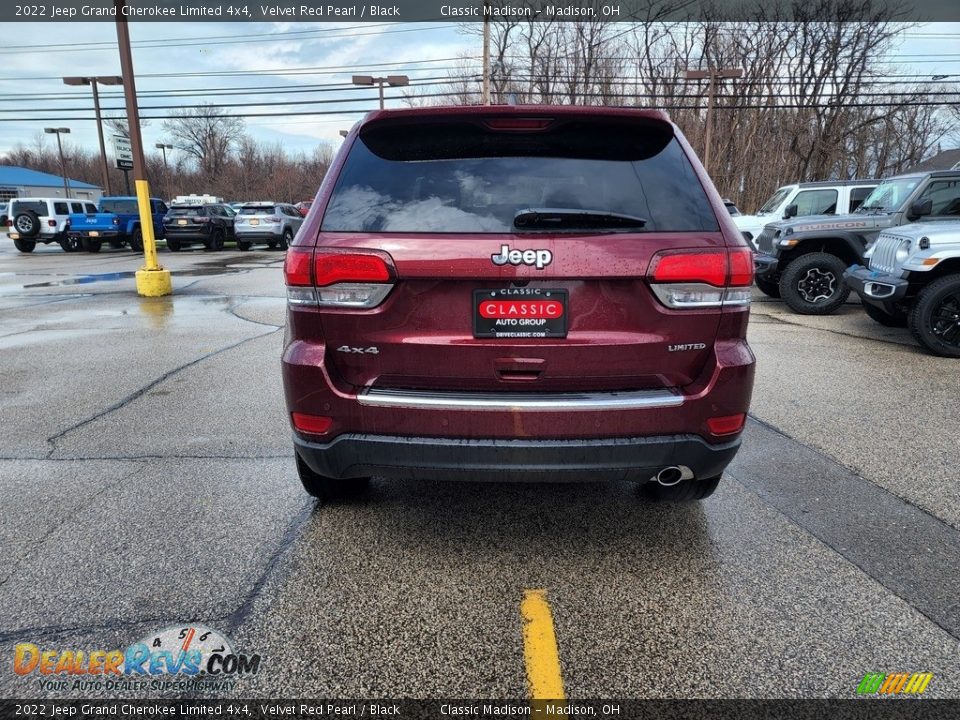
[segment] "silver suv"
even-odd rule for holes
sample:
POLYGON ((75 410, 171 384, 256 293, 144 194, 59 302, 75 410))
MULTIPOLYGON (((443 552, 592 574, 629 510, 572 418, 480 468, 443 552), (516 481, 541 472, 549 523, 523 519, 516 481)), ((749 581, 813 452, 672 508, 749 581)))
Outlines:
POLYGON ((960 359, 960 220, 935 223, 918 223, 901 226, 884 231, 864 255, 870 266, 853 265, 843 274, 847 285, 859 294, 869 317, 886 326, 908 326, 916 340, 933 354, 960 359))
POLYGON ((234 228, 238 250, 248 251, 254 243, 266 243, 270 249, 286 250, 305 220, 299 211, 291 204, 271 202, 250 202, 242 204, 234 221, 234 228))
POLYGON ((9 201, 7 226, 8 234, 20 252, 29 253, 34 250, 38 242, 46 244, 57 241, 66 252, 74 252, 82 249, 79 237, 68 237, 69 218, 72 213, 91 214, 98 212, 96 206, 93 202, 77 199, 49 198, 14 198, 9 201))

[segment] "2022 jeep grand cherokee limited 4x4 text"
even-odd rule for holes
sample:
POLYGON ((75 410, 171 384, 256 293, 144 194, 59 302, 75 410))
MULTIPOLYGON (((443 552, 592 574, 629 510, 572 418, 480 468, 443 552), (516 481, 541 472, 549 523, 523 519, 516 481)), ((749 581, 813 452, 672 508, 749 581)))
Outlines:
POLYGON ((630 479, 642 482, 648 494, 659 499, 698 499, 709 495, 738 448, 752 389, 755 360, 745 340, 752 275, 752 255, 685 139, 664 113, 617 109, 522 106, 398 110, 371 113, 351 131, 321 187, 315 205, 285 260, 288 312, 282 369, 300 476, 308 492, 322 498, 361 489, 371 474, 393 477, 558 480, 630 479))

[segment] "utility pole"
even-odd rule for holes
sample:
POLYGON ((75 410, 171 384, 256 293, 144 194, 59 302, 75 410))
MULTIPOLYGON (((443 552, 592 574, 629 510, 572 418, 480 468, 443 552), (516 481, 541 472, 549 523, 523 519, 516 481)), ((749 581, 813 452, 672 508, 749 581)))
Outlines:
POLYGON ((383 77, 376 77, 368 75, 352 75, 352 84, 362 86, 369 86, 378 85, 379 89, 379 106, 381 110, 385 108, 384 84, 390 85, 391 87, 408 86, 410 81, 408 76, 404 75, 394 75, 383 77))
POLYGON ((742 77, 744 71, 740 68, 717 69, 711 68, 707 70, 687 70, 685 74, 686 79, 708 80, 708 101, 705 134, 704 168, 709 174, 712 145, 712 123, 716 82, 719 80, 737 78, 742 77))
POLYGON ((118 44, 119 48, 131 149, 133 157, 134 174, 140 219, 140 226, 146 265, 136 272, 137 291, 141 296, 154 297, 173 293, 170 272, 158 264, 149 186, 147 179, 136 93, 135 78, 129 32, 125 10, 126 0, 114 0, 118 44))
POLYGON ((68 134, 72 131, 68 128, 44 128, 44 132, 48 134, 56 134, 57 139, 61 170, 64 187, 65 199, 69 199, 69 183, 67 175, 66 167, 61 138, 61 134, 68 134))
POLYGON ((487 13, 488 5, 485 1, 482 6, 483 16, 483 52, 482 89, 482 104, 487 105, 491 104, 491 95, 490 91, 491 79, 490 56, 490 19, 487 13))
POLYGON ((167 158, 166 152, 168 149, 172 150, 173 148, 172 144, 160 143, 156 143, 155 147, 162 150, 163 160, 165 170, 168 169, 167 158))
POLYGON ((98 84, 109 85, 122 85, 122 78, 118 76, 73 77, 62 77, 64 84, 72 86, 90 85, 92 88, 95 114, 101 158, 101 166, 103 186, 107 196, 112 195, 103 133, 101 111, 99 101, 98 84))

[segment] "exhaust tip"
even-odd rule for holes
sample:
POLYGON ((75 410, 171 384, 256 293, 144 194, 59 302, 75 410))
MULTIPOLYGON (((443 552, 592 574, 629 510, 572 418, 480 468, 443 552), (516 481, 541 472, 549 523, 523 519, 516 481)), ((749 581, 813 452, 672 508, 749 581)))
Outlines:
POLYGON ((661 470, 656 476, 656 481, 661 485, 667 487, 678 484, 683 479, 684 474, 681 468, 677 466, 671 466, 661 470))

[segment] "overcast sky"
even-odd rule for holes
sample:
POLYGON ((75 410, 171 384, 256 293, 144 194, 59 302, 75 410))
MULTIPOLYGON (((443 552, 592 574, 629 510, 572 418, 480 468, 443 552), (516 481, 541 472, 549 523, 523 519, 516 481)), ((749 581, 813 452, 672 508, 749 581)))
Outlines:
MULTIPOLYGON (((458 62, 449 58, 480 55, 480 40, 454 24, 242 23, 135 23, 130 24, 141 113, 149 116, 151 106, 202 102, 204 97, 150 98, 151 92, 265 86, 279 86, 290 89, 349 82, 351 74, 408 74, 413 81, 449 75, 458 62), (264 70, 257 74, 217 76, 188 76, 184 73, 232 73, 264 70), (301 74, 274 75, 272 72, 308 68, 301 74)), ((119 70, 114 23, 80 23, 7 24, 0 53, 0 154, 20 143, 31 145, 45 125, 71 127, 70 142, 96 149, 95 123, 91 120, 49 120, 24 118, 93 116, 90 88, 64 86, 60 78, 69 75, 117 75, 119 70), (39 110, 61 107, 81 108, 78 112, 44 113, 39 110)), ((307 111, 347 111, 339 115, 246 118, 248 132, 259 141, 280 142, 289 150, 310 152, 322 140, 338 145, 340 132, 376 105, 376 88, 344 90, 334 88, 320 93, 281 93, 276 90, 256 90, 249 94, 209 95, 213 102, 288 102, 323 99, 337 102, 312 105, 246 108, 251 113, 307 111)), ((891 73, 917 72, 927 75, 951 75, 951 80, 960 80, 960 23, 934 23, 913 29, 902 40, 889 67, 891 73)), ((144 130, 144 146, 152 153, 156 142, 167 141, 160 120, 153 120, 144 130)), ((122 98, 105 97, 103 108, 122 108, 122 98)), ((102 88, 102 94, 116 93, 118 88, 102 88)), ((107 114, 123 116, 122 110, 107 114)))

